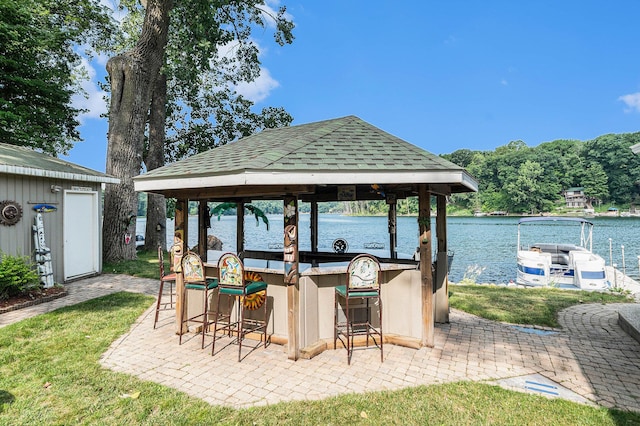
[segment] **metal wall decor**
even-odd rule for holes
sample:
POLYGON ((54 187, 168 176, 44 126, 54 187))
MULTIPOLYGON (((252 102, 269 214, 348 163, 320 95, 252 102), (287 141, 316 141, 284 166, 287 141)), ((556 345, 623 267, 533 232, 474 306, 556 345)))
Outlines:
POLYGON ((0 201, 0 224, 7 226, 12 226, 19 222, 22 216, 22 208, 19 203, 9 200, 0 201))
MULTIPOLYGON (((266 299, 266 291, 265 290, 250 294, 243 298, 243 303, 245 308, 251 310, 257 310, 262 306, 266 299)), ((244 280, 247 281, 255 282, 264 281, 261 275, 256 272, 244 270, 244 280)))
POLYGON ((332 247, 335 253, 342 254, 347 252, 348 250, 348 244, 346 240, 342 238, 337 238, 339 239, 334 240, 332 244, 332 247))
POLYGON ((286 285, 297 285, 298 281, 298 220, 297 199, 293 197, 285 197, 284 202, 284 247, 283 251, 284 269, 285 274, 284 281, 286 285))
POLYGON ((44 288, 50 288, 54 286, 51 249, 46 245, 45 238, 44 223, 42 213, 37 212, 34 220, 34 224, 32 227, 34 241, 35 257, 38 275, 40 276, 40 282, 44 288))

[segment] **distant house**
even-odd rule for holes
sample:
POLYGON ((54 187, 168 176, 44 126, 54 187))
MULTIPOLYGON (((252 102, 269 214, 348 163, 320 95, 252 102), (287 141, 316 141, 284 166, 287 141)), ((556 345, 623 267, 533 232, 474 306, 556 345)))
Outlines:
POLYGON ((102 263, 102 243, 101 239, 102 211, 101 206, 102 184, 119 183, 118 179, 96 171, 22 147, 0 143, 0 252, 12 255, 25 255, 33 257, 34 247, 33 227, 36 215, 35 207, 42 206, 45 242, 51 253, 54 282, 61 283, 82 277, 101 273, 102 263))
POLYGON ((584 193, 584 187, 572 187, 564 191, 564 195, 566 204, 566 207, 573 208, 583 208, 587 207, 587 201, 586 197, 584 193))

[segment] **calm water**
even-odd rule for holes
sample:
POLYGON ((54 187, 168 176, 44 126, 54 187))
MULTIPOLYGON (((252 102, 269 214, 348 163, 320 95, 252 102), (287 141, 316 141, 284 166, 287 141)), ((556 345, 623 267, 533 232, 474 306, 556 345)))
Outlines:
MULTIPOLYGON (((449 280, 457 282, 467 276, 475 275, 475 271, 482 271, 475 279, 479 282, 505 283, 515 279, 518 217, 449 217, 447 221, 448 247, 455 253, 449 280)), ((388 257, 389 244, 386 217, 356 217, 337 215, 321 215, 319 217, 319 250, 332 252, 332 242, 339 237, 348 241, 348 252, 370 252, 388 257), (384 250, 371 250, 366 247, 384 247, 384 250)), ((593 251, 603 257, 609 265, 611 260, 622 271, 624 245, 624 265, 629 276, 638 277, 638 257, 640 253, 640 218, 592 218, 595 225, 593 237, 593 251)), ((258 227, 252 215, 245 218, 245 245, 247 249, 260 250, 276 250, 282 247, 283 218, 279 215, 269 215, 270 227, 268 232, 262 221, 258 227)), ((576 225, 533 224, 521 226, 521 243, 526 244, 538 242, 567 243, 580 244, 580 227, 576 225)), ((415 217, 398 217, 397 251, 400 257, 409 258, 415 251, 418 244, 418 225, 415 217)), ((236 251, 235 237, 236 221, 235 216, 223 216, 219 221, 214 217, 211 222, 212 228, 208 231, 223 241, 223 250, 236 251)), ((300 215, 300 250, 310 250, 310 238, 309 215, 300 215)), ((173 234, 173 221, 167 220, 167 241, 171 243, 173 234)), ((137 233, 144 235, 145 218, 139 218, 137 233)), ((197 217, 190 217, 190 229, 197 230, 197 217)), ((189 247, 196 245, 197 236, 195 232, 190 235, 189 247)), ((435 220, 432 229, 435 234, 435 220)))

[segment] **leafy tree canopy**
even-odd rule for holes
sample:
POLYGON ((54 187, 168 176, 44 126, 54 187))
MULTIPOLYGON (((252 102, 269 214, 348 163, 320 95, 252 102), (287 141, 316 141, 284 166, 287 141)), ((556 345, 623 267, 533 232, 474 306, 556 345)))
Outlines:
MULTIPOLYGON (((121 49, 106 63, 112 93, 109 114, 108 150, 106 172, 120 178, 121 184, 108 186, 105 193, 103 237, 104 259, 110 261, 135 258, 135 250, 122 242, 120 222, 136 204, 132 178, 140 173, 143 163, 150 169, 160 167, 167 152, 170 160, 201 151, 252 133, 267 125, 288 125, 293 119, 281 108, 267 108, 260 117, 251 111, 252 103, 237 95, 234 89, 241 82, 253 82, 259 74, 260 68, 258 43, 250 35, 267 27, 274 30, 275 41, 280 44, 291 43, 293 24, 288 18, 284 6, 274 12, 264 0, 219 1, 215 0, 193 0, 186 2, 175 2, 171 0, 149 0, 143 3, 144 11, 132 0, 122 0, 122 5, 131 11, 131 20, 125 20, 122 27, 127 30, 119 39, 121 49), (170 144, 173 136, 177 143, 170 144)), ((162 202, 158 197, 150 197, 148 210, 154 217, 147 224, 161 223, 164 218, 162 202)))
POLYGON ((451 199, 462 208, 487 211, 502 210, 514 213, 533 213, 552 210, 554 205, 563 205, 563 191, 571 187, 582 187, 589 202, 610 203, 619 205, 640 204, 640 156, 634 154, 629 147, 640 142, 640 132, 636 133, 603 135, 591 141, 561 140, 544 143, 532 148, 521 141, 514 141, 493 151, 480 151, 458 150, 443 157, 466 168, 479 182, 479 192, 477 197, 457 196, 451 199))
MULTIPOLYGON (((167 108, 165 158, 167 162, 172 162, 252 134, 263 129, 288 126, 294 119, 283 107, 270 106, 262 108, 259 112, 253 111, 254 103, 237 93, 236 88, 239 83, 256 81, 260 74, 260 50, 256 40, 250 36, 252 31, 269 26, 274 28, 273 38, 280 46, 293 41, 293 23, 288 19, 285 6, 276 11, 272 10, 261 0, 246 0, 238 2, 203 0, 195 0, 187 2, 176 2, 172 10, 168 40, 165 53, 165 64, 161 72, 167 77, 167 108)), ((117 53, 129 50, 135 45, 143 23, 144 10, 137 0, 121 0, 121 6, 129 12, 122 21, 112 52, 117 53)))
POLYGON ((6 143, 35 148, 51 155, 66 154, 74 142, 80 140, 78 116, 82 111, 72 106, 72 96, 83 93, 79 85, 82 78, 81 53, 77 49, 77 44, 89 48, 106 43, 113 28, 111 13, 96 0, 0 0, 0 140, 6 143))

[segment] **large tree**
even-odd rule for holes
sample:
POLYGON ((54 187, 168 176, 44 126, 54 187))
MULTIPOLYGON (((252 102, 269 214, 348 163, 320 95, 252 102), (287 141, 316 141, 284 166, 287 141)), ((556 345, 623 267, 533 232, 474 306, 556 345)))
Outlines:
MULTIPOLYGON (((111 100, 107 172, 120 178, 123 184, 108 188, 105 195, 104 256, 107 261, 135 258, 134 244, 125 244, 123 235, 135 232, 131 218, 135 213, 136 197, 131 179, 139 173, 144 159, 148 170, 161 164, 164 156, 158 154, 158 148, 166 145, 153 137, 164 138, 165 114, 172 118, 167 122, 187 124, 178 127, 184 132, 173 140, 171 154, 175 158, 229 141, 275 123, 289 123, 291 118, 280 109, 267 109, 260 117, 250 114, 251 103, 245 101, 230 89, 230 85, 255 79, 259 74, 258 48, 250 37, 253 28, 266 25, 271 18, 276 25, 276 42, 292 42, 292 23, 284 18, 285 9, 281 8, 275 15, 270 15, 263 1, 249 0, 235 2, 206 0, 172 3, 167 1, 151 0, 145 6, 142 33, 134 48, 109 60, 108 67, 111 83, 111 100), (150 124, 148 146, 145 152, 145 127, 148 118, 150 124), (161 70, 169 85, 156 84, 161 70), (230 55, 224 53, 229 44, 234 52, 230 55), (243 114, 248 116, 248 120, 237 120, 243 114), (125 90, 127 80, 131 90, 125 90), (153 36, 145 40, 145 33, 153 36)), ((156 216, 147 222, 155 228, 163 223, 162 199, 151 198, 149 208, 156 216)), ((161 239, 157 231, 154 236, 161 239)))
POLYGON ((629 134, 614 134, 604 135, 585 143, 584 156, 587 164, 596 163, 600 164, 607 175, 608 181, 608 192, 612 202, 622 204, 634 202, 640 193, 640 188, 637 184, 640 180, 640 157, 633 154, 630 148, 633 144, 640 142, 640 133, 633 133, 629 134))
POLYGON ((581 183, 584 188, 584 193, 588 203, 590 206, 594 201, 599 203, 608 198, 609 194, 608 189, 608 178, 604 170, 600 164, 596 162, 591 162, 585 170, 581 183))
POLYGON ((75 141, 80 141, 78 116, 82 111, 74 107, 72 101, 74 94, 82 92, 79 84, 82 78, 81 54, 78 44, 90 47, 106 44, 114 27, 109 10, 99 5, 98 0, 0 0, 0 142, 34 148, 51 155, 66 154, 75 141))
POLYGON ((109 185, 105 191, 104 206, 103 237, 104 259, 110 261, 135 258, 135 244, 125 244, 125 235, 135 234, 135 220, 137 208, 137 200, 132 178, 140 173, 144 143, 145 130, 153 89, 163 61, 169 26, 169 14, 173 6, 173 0, 151 0, 147 2, 143 28, 135 47, 131 50, 111 58, 106 65, 110 80, 111 96, 109 115, 107 161, 106 172, 121 179, 120 185, 109 185))

